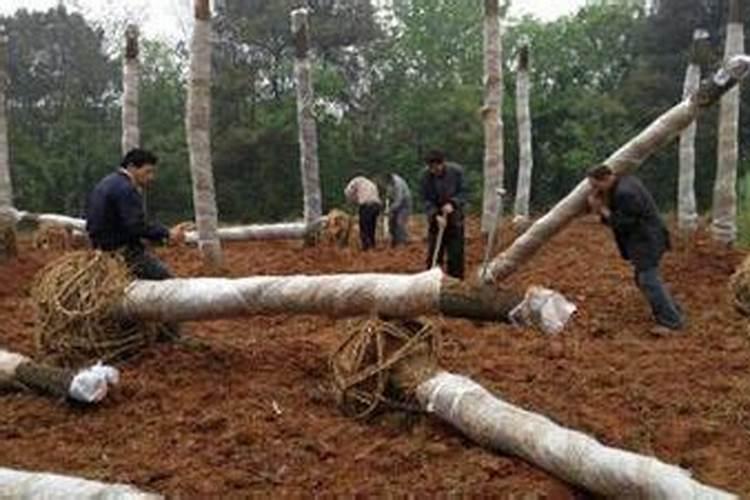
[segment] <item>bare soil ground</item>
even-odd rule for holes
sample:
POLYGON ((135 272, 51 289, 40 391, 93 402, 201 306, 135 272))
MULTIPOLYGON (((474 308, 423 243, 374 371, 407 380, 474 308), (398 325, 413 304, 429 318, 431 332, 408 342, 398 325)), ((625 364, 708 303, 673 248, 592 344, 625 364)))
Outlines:
MULTIPOLYGON (((207 350, 162 344, 121 365, 123 383, 100 407, 84 408, 26 393, 0 394, 0 466, 72 474, 94 479, 132 483, 141 488, 183 498, 223 496, 341 494, 494 495, 529 494, 549 498, 583 498, 587 495, 516 458, 484 450, 428 415, 388 412, 368 421, 353 421, 340 414, 327 388, 327 357, 342 336, 343 324, 326 318, 274 316, 188 324, 190 335, 207 341, 207 350)), ((649 309, 634 285, 629 266, 618 258, 610 233, 591 219, 581 219, 557 237, 531 263, 509 280, 516 285, 542 284, 559 290, 579 305, 579 312, 563 335, 553 338, 510 326, 441 319, 446 340, 441 364, 451 371, 470 376, 507 400, 594 436, 605 443, 658 457, 691 470, 702 481, 750 497, 750 341, 746 320, 733 310, 727 291, 728 279, 744 254, 716 247, 702 233, 688 250, 669 253, 663 267, 665 279, 690 316, 686 332, 666 338, 652 336, 649 309)), ((380 271, 409 272, 422 270, 425 250, 420 240, 401 250, 381 249, 367 254, 325 247, 302 248, 299 242, 238 243, 225 245, 226 258, 231 275, 380 271)), ((0 267, 0 346, 32 355, 34 313, 27 294, 34 273, 56 254, 35 250, 25 242, 20 259, 0 267)), ((158 251, 180 276, 198 276, 202 266, 194 248, 171 248, 158 251)), ((470 227, 467 259, 473 268, 484 254, 475 224, 470 227)))

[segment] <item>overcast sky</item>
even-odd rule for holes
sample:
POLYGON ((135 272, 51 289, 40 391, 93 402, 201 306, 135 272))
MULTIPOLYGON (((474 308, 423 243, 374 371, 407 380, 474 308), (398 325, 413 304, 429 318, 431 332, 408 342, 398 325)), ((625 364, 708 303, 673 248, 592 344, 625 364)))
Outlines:
MULTIPOLYGON (((185 35, 189 29, 192 0, 64 0, 65 5, 82 11, 87 18, 95 19, 104 12, 114 12, 117 18, 129 18, 142 25, 146 35, 152 37, 157 36, 173 40, 185 35)), ((531 14, 543 20, 551 20, 561 15, 574 12, 585 4, 585 0, 513 0, 512 4, 511 15, 516 16, 531 14)), ((60 0, 0 0, 0 14, 6 15, 14 13, 17 9, 24 7, 30 10, 45 10, 58 4, 60 0)))

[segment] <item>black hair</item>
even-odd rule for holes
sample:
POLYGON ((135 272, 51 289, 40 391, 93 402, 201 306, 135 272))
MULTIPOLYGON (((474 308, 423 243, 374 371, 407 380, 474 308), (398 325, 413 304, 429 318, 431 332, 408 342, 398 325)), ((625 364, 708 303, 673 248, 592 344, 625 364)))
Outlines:
POLYGON ((436 149, 431 150, 425 155, 424 160, 428 165, 435 164, 443 163, 445 160, 445 155, 443 151, 436 149))
POLYGON ((605 164, 598 164, 589 168, 586 175, 588 178, 596 180, 602 180, 609 176, 614 174, 613 170, 609 166, 605 164))
POLYGON ((156 165, 158 161, 158 157, 151 152, 140 148, 135 148, 128 151, 122 159, 121 164, 120 162, 121 167, 126 168, 131 165, 136 168, 140 168, 146 164, 156 165))

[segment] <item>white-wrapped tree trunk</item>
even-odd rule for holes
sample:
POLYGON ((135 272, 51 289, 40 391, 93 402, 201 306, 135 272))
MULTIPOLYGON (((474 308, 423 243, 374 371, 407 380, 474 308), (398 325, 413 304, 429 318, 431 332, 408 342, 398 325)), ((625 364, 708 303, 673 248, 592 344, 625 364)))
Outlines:
POLYGON ((10 170, 6 105, 6 92, 8 88, 9 80, 7 65, 7 44, 8 40, 3 26, 0 26, 0 262, 17 254, 17 250, 15 234, 15 225, 11 216, 7 211, 13 206, 13 194, 10 170))
MULTIPOLYGON (((310 226, 301 222, 296 223, 260 224, 256 225, 225 227, 217 229, 217 235, 221 241, 243 241, 266 240, 299 239, 304 239, 315 229, 315 225, 310 226)), ((185 242, 193 244, 198 242, 198 235, 197 231, 187 231, 185 234, 185 242)))
POLYGON ((532 133, 529 98, 530 90, 528 65, 529 59, 528 46, 524 44, 519 51, 516 84, 516 111, 519 147, 518 179, 514 209, 514 224, 525 225, 529 219, 529 207, 533 164, 532 143, 532 133))
POLYGON ((123 484, 110 484, 69 476, 55 474, 30 472, 5 468, 0 468, 0 498, 9 499, 43 499, 47 500, 64 499, 91 500, 155 500, 163 498, 159 495, 142 492, 132 486, 123 484))
MULTIPOLYGON (((737 203, 736 186, 738 155, 738 140, 740 87, 736 86, 725 94, 721 100, 719 119, 717 160, 717 167, 713 195, 713 205, 711 230, 712 236, 716 241, 727 244, 732 244, 737 238, 737 203)), ((740 0, 729 0, 729 19, 727 27, 724 56, 726 60, 738 54, 744 53, 744 39, 740 0)))
MULTIPOLYGON (((695 175, 695 140, 697 124, 695 120, 680 134, 679 153, 678 214, 678 229, 684 234, 692 234, 697 227, 697 212, 694 183, 695 175)), ((708 32, 702 29, 696 29, 693 35, 693 42, 690 59, 686 72, 683 90, 683 99, 687 98, 699 88, 701 72, 699 56, 701 43, 708 39, 708 32)))
POLYGON ((310 226, 322 216, 321 188, 320 183, 316 121, 313 110, 314 96, 309 55, 309 35, 308 12, 304 7, 293 11, 291 15, 291 29, 295 44, 294 72, 296 85, 298 132, 300 151, 300 166, 304 203, 304 222, 310 226))
POLYGON ((688 471, 662 462, 655 458, 605 446, 590 436, 562 427, 544 416, 523 410, 496 397, 471 379, 445 372, 439 372, 417 386, 416 395, 422 407, 448 422, 476 442, 486 447, 518 456, 568 482, 607 498, 688 499, 734 499, 734 495, 702 484, 692 479, 688 471))
MULTIPOLYGON (((697 117, 701 110, 712 105, 726 92, 735 86, 750 70, 750 57, 741 54, 726 61, 724 66, 709 79, 703 82, 696 93, 685 99, 655 120, 648 127, 604 161, 608 165, 618 174, 626 173, 634 170, 655 151, 672 140, 697 117)), ((500 280, 513 272, 524 262, 531 258, 539 248, 575 218, 585 212, 590 189, 588 181, 584 179, 564 198, 534 224, 491 262, 488 273, 477 272, 481 280, 483 275, 488 280, 500 280)))
POLYGON ((501 27, 498 0, 484 0, 484 73, 485 101, 482 111, 484 126, 485 149, 484 154, 484 184, 483 205, 481 223, 481 230, 484 235, 489 235, 492 227, 496 222, 498 199, 496 193, 498 188, 503 186, 504 161, 503 156, 502 89, 502 56, 501 27))
POLYGON ((209 0, 195 0, 195 18, 190 51, 190 66, 186 118, 187 141, 189 150, 195 217, 199 240, 198 244, 205 263, 210 267, 219 268, 222 263, 221 243, 217 235, 218 215, 213 178, 210 135, 211 121, 211 26, 209 0))
POLYGON ((134 148, 139 147, 140 143, 139 114, 139 77, 140 71, 139 64, 138 27, 130 24, 125 30, 125 53, 123 61, 123 86, 122 109, 122 140, 121 144, 123 155, 134 148))

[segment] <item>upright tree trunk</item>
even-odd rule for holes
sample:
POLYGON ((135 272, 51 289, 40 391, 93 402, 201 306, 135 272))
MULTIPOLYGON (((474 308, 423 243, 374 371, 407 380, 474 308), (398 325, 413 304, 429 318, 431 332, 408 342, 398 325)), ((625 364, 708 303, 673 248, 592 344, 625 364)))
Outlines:
MULTIPOLYGON (((713 194, 713 206, 711 232, 714 239, 719 242, 731 245, 737 238, 737 204, 736 185, 738 154, 738 134, 740 89, 738 85, 727 93, 721 99, 718 136, 717 169, 713 194)), ((727 27, 724 56, 725 60, 744 52, 744 39, 740 0, 730 0, 729 7, 729 21, 727 27)))
POLYGON ((316 120, 313 113, 314 94, 308 54, 309 44, 308 13, 307 9, 302 8, 292 11, 291 16, 291 28, 295 43, 295 55, 294 70, 296 86, 298 130, 300 150, 300 168, 304 199, 304 222, 308 225, 314 224, 322 215, 316 120))
POLYGON ((524 45, 520 50, 518 57, 518 66, 516 84, 516 111, 519 147, 519 156, 518 179, 514 210, 515 214, 514 223, 523 226, 529 221, 529 205, 533 164, 532 147, 532 136, 529 97, 529 78, 528 65, 529 61, 528 46, 524 45))
POLYGON ((4 28, 0 27, 0 262, 15 256, 17 252, 15 233, 15 221, 10 212, 13 202, 12 186, 10 172, 7 126, 6 109, 6 91, 8 87, 9 79, 7 68, 7 38, 4 28))
POLYGON ((123 89, 122 112, 122 154, 140 145, 139 112, 139 75, 140 71, 138 57, 139 53, 138 38, 138 27, 130 24, 125 31, 125 53, 123 65, 123 89))
POLYGON ((485 103, 482 110, 482 115, 484 123, 485 147, 484 158, 484 183, 483 206, 481 225, 482 234, 489 235, 492 225, 496 223, 498 198, 496 192, 503 184, 503 135, 502 112, 502 56, 501 29, 498 4, 498 0, 484 0, 485 13, 484 22, 484 65, 485 103))
POLYGON ((193 192, 193 199, 199 242, 199 247, 206 265, 215 268, 220 268, 222 261, 221 243, 217 235, 218 217, 212 169, 210 134, 211 117, 211 30, 209 0, 195 0, 195 22, 191 44, 190 65, 186 119, 186 124, 193 192))
MULTIPOLYGON (((694 232, 697 227, 697 212, 694 186, 695 172, 695 148, 696 122, 692 122, 680 135, 679 156, 678 220, 678 229, 685 235, 689 235, 694 232)), ((699 86, 701 73, 699 55, 701 49, 700 44, 708 38, 708 33, 702 29, 696 29, 693 35, 693 42, 689 64, 686 73, 683 92, 683 98, 688 98, 699 86)))
MULTIPOLYGON (((619 175, 636 169, 648 156, 673 139, 696 118, 701 110, 713 104, 750 72, 750 56, 738 55, 725 62, 724 66, 713 77, 702 82, 697 92, 681 102, 659 117, 644 130, 604 161, 619 175)), ((584 179, 563 199, 554 206, 549 212, 539 219, 509 247, 494 259, 489 266, 489 272, 483 274, 481 268, 477 274, 479 278, 488 281, 500 280, 513 272, 524 262, 530 259, 543 245, 576 217, 585 212, 590 189, 588 181, 584 179)))

